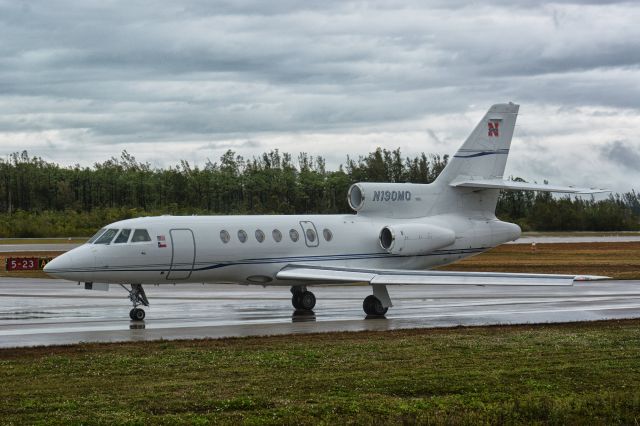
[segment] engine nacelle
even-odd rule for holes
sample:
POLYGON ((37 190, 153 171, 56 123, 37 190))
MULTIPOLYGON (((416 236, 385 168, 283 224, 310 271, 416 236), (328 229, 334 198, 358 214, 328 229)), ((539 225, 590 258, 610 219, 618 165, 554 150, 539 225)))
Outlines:
POLYGON ((405 209, 409 206, 412 200, 415 201, 416 196, 416 192, 421 186, 417 184, 405 183, 361 183, 352 184, 347 194, 349 206, 355 211, 362 213, 366 212, 387 210, 392 208, 405 209))
POLYGON ((425 254, 455 243, 455 234, 452 230, 429 224, 400 224, 398 225, 385 226, 381 231, 379 237, 379 241, 382 248, 391 254, 408 256, 425 254))

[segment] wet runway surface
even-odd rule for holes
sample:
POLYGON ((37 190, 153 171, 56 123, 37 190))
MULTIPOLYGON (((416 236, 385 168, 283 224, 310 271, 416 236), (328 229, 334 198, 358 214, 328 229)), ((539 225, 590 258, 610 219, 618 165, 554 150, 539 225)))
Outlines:
POLYGON ((311 287, 318 301, 313 315, 295 315, 291 306, 289 288, 222 285, 145 286, 151 304, 144 322, 129 321, 128 314, 131 307, 125 291, 117 285, 107 292, 85 290, 76 284, 59 280, 0 278, 0 347, 9 347, 94 342, 129 341, 306 333, 337 331, 383 330, 471 325, 542 323, 640 317, 640 281, 609 281, 580 283, 573 287, 537 288, 452 287, 401 286, 388 289, 394 304, 385 318, 365 319, 361 302, 372 290, 368 287, 311 287))
POLYGON ((35 243, 31 244, 0 244, 0 252, 4 253, 27 252, 40 252, 44 251, 61 252, 65 252, 77 247, 82 244, 58 243, 51 243, 45 244, 35 243))

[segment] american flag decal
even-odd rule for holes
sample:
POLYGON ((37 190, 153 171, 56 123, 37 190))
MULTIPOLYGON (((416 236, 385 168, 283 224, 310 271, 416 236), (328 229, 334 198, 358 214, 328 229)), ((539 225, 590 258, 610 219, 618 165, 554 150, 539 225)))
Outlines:
POLYGON ((166 239, 164 235, 158 235, 157 237, 158 243, 157 241, 158 247, 159 248, 167 248, 166 239))
POLYGON ((488 124, 488 136, 491 137, 499 137, 499 121, 489 121, 488 124))

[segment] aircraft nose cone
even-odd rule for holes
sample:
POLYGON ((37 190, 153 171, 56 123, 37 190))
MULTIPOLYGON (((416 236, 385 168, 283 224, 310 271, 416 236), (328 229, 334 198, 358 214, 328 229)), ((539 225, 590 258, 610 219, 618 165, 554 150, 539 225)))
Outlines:
POLYGON ((65 253, 56 257, 46 264, 43 271, 49 275, 57 277, 61 277, 60 274, 69 269, 73 262, 73 255, 70 253, 65 253))
POLYGON ((65 279, 73 281, 92 281, 95 264, 95 256, 89 248, 82 246, 61 255, 55 258, 47 264, 43 270, 47 274, 51 277, 65 279))

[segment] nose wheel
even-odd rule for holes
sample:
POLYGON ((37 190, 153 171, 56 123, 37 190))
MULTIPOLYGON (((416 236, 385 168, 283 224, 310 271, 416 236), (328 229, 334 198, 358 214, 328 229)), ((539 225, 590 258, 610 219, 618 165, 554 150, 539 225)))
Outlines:
POLYGON ((120 284, 129 294, 129 299, 133 305, 133 309, 130 310, 129 314, 131 321, 143 321, 146 315, 144 310, 137 307, 140 305, 149 306, 149 303, 143 288, 141 284, 131 284, 131 289, 129 289, 122 284, 120 284))
POLYGON ((146 315, 144 310, 140 308, 132 308, 129 314, 131 320, 136 321, 140 321, 144 320, 145 316, 146 315))

